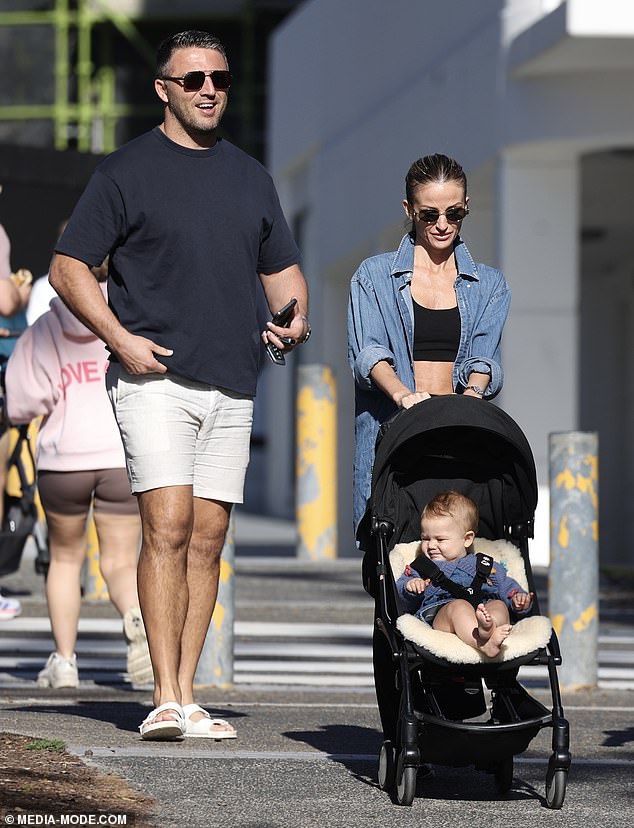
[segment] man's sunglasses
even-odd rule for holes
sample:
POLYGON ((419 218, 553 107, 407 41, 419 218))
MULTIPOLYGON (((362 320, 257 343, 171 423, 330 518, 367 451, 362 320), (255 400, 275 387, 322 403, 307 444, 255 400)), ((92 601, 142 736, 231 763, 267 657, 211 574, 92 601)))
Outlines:
POLYGON ((462 207, 449 207, 446 211, 442 212, 435 208, 424 208, 412 214, 413 216, 422 222, 432 224, 437 222, 442 214, 444 215, 449 223, 455 223, 463 220, 468 213, 468 208, 462 207))
POLYGON ((197 70, 188 72, 183 77, 172 77, 164 76, 160 79, 177 82, 182 85, 185 92, 192 92, 199 91, 204 85, 206 77, 210 77, 214 88, 221 91, 226 90, 231 86, 232 76, 228 70, 219 70, 207 71, 197 70))

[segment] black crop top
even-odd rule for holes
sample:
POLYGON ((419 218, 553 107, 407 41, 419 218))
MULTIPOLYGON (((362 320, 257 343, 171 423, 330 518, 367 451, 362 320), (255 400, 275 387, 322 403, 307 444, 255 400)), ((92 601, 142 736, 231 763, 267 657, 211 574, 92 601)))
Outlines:
POLYGON ((413 301, 414 317, 414 342, 413 355, 414 361, 447 362, 454 362, 457 355, 460 340, 461 328, 460 312, 457 306, 447 309, 430 309, 420 305, 413 301))

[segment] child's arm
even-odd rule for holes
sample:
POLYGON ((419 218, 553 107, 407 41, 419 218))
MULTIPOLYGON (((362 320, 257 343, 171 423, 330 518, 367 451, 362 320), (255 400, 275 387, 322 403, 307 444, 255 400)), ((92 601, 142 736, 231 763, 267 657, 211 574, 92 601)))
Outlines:
POLYGON ((533 593, 527 593, 523 591, 519 591, 510 593, 512 609, 518 614, 522 614, 526 612, 530 609, 532 603, 533 593))
POLYGON ((497 561, 494 564, 495 577, 497 584, 500 597, 509 608, 519 615, 527 613, 530 609, 532 602, 533 594, 525 591, 517 581, 507 575, 505 567, 497 561))
POLYGON ((418 609, 420 605, 420 594, 424 589, 425 583, 417 571, 408 566, 396 582, 397 591, 401 600, 404 609, 408 612, 414 611, 418 609), (412 582, 421 582, 424 587, 420 590, 412 587, 412 582))

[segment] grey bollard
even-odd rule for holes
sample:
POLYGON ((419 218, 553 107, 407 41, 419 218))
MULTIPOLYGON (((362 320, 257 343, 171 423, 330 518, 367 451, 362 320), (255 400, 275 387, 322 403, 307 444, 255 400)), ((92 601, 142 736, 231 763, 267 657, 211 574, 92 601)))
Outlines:
POLYGON ((562 689, 572 690, 596 686, 598 675, 598 490, 598 434, 585 432, 564 432, 551 434, 549 440, 550 499, 550 517, 551 547, 549 581, 549 614, 562 651, 562 666, 558 669, 562 689))
POLYGON ((336 382, 332 371, 328 366, 315 364, 300 366, 298 372, 297 416, 296 513, 298 533, 297 558, 305 560, 324 560, 337 558, 337 443, 336 404, 336 382))
POLYGON ((225 688, 233 685, 234 671, 234 629, 235 607, 235 576, 234 567, 235 561, 234 548, 235 520, 232 512, 220 562, 220 572, 218 593, 214 611, 204 643, 203 648, 194 679, 194 687, 211 686, 225 688))

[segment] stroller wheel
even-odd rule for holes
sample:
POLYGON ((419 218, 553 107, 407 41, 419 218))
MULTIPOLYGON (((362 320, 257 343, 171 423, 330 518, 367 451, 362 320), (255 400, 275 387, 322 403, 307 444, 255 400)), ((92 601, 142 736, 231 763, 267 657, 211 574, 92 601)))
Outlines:
POLYGON ((567 774, 566 770, 559 769, 549 770, 546 779, 546 803, 548 808, 553 809, 560 809, 563 805, 565 797, 567 778, 567 774))
POLYGON ((395 777, 395 764, 394 747, 391 741, 387 740, 382 744, 379 756, 377 774, 378 780, 378 784, 381 790, 390 791, 394 787, 395 777))
POLYGON ((503 794, 507 793, 512 788, 513 774, 513 756, 505 758, 495 769, 494 774, 495 783, 498 793, 503 794))
POLYGON ((397 764, 396 775, 396 800, 399 805, 410 806, 415 798, 417 771, 417 767, 403 766, 403 758, 400 754, 397 764))

